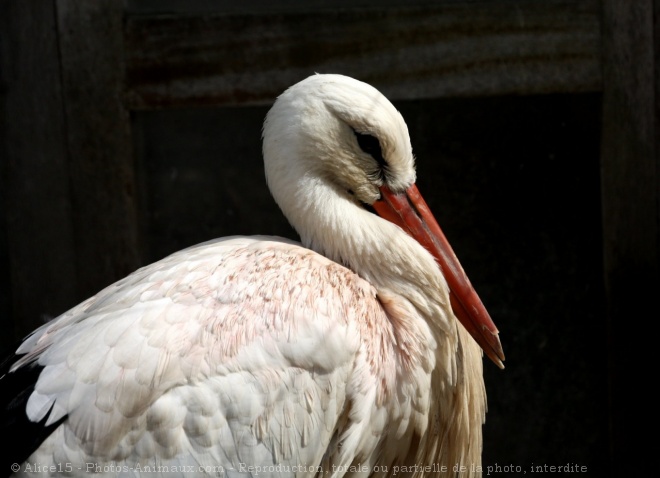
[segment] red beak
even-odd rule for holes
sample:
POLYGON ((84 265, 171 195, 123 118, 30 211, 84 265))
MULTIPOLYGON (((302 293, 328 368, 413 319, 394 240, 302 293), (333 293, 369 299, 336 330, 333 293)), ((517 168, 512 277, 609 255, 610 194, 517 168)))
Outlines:
POLYGON ((449 286, 451 306, 455 315, 491 360, 499 367, 503 369, 504 354, 497 329, 480 299, 471 284, 451 247, 430 210, 414 184, 403 193, 394 193, 385 185, 380 188, 382 198, 373 205, 377 213, 382 217, 398 225, 427 249, 435 258, 449 286))

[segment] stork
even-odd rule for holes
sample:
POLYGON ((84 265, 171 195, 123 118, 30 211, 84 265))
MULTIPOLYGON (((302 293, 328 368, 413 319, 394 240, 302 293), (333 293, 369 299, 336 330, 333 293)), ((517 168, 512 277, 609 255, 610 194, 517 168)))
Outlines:
POLYGON ((263 132, 263 154, 267 181, 274 199, 299 235, 302 243, 266 236, 221 238, 185 249, 132 273, 33 332, 0 369, 4 428, 12 444, 4 450, 3 471, 19 474, 119 475, 300 477, 467 476, 481 475, 482 427, 487 409, 481 350, 501 368, 504 357, 497 330, 416 187, 414 160, 407 126, 397 109, 374 87, 343 75, 313 75, 283 92, 266 116, 263 132))

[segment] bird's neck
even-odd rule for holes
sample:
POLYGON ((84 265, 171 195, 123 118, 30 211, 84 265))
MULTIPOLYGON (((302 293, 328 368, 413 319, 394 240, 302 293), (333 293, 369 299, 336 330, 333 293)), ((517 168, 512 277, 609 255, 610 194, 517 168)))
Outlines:
MULTIPOLYGON (((481 427, 485 410, 485 394, 481 370, 482 362, 480 348, 452 315, 447 285, 433 257, 417 242, 397 226, 369 212, 356 203, 350 195, 340 192, 336 187, 320 178, 306 178, 298 183, 289 183, 290 191, 282 196, 294 200, 280 205, 293 226, 299 233, 304 245, 349 268, 369 282, 377 289, 381 302, 391 302, 395 296, 412 306, 398 307, 400 314, 407 309, 412 315, 394 325, 404 327, 428 327, 431 336, 426 349, 420 348, 419 353, 426 356, 430 353, 435 364, 430 378, 434 396, 430 399, 426 428, 430 433, 426 434, 414 460, 429 460, 452 467, 456 464, 480 465, 481 427), (437 392, 454 388, 453 394, 437 392)), ((420 356, 420 362, 427 359, 420 356)))
POLYGON ((377 288, 406 298, 437 333, 455 335, 455 326, 449 303, 448 287, 433 257, 415 240, 394 224, 366 210, 349 194, 322 177, 310 176, 282 182, 277 188, 272 188, 274 197, 292 225, 300 235, 303 245, 352 270, 377 288))
POLYGON ((371 213, 359 205, 352 196, 322 177, 302 177, 298 182, 290 183, 291 193, 285 195, 287 203, 279 203, 288 219, 299 234, 303 245, 347 267, 376 286, 391 282, 391 277, 396 269, 402 270, 396 262, 396 256, 391 250, 397 242, 397 237, 406 234, 392 224, 371 213))

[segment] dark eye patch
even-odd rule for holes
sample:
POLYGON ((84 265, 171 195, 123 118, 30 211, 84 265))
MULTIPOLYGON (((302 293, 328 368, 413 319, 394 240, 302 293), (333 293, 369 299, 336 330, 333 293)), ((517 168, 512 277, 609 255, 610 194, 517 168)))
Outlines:
POLYGON ((381 168, 382 169, 386 168, 387 164, 383 156, 381 148, 379 141, 376 137, 369 134, 360 133, 356 131, 354 131, 358 144, 363 151, 368 154, 372 156, 378 163, 381 168))

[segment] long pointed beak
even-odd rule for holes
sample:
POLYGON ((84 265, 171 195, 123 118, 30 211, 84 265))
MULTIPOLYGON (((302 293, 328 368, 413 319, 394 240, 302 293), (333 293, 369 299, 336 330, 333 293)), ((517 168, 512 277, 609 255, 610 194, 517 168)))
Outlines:
POLYGON ((380 188, 382 198, 373 205, 377 213, 382 217, 398 225, 427 249, 435 258, 449 286, 451 306, 455 315, 492 361, 500 368, 504 368, 503 362, 505 359, 498 330, 470 282, 461 265, 434 217, 414 183, 403 193, 393 193, 386 184, 380 188))

